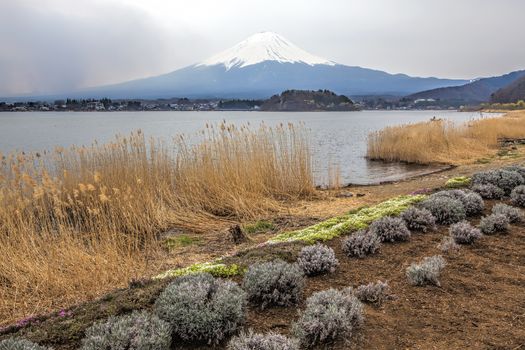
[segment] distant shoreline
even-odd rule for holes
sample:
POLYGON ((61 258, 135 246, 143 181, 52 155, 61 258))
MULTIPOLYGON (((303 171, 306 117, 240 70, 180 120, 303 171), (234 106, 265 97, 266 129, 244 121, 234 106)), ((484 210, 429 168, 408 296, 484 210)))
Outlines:
MULTIPOLYGON (((16 111, 0 111, 0 113, 33 113, 37 112, 48 113, 52 112, 69 113, 110 113, 133 112, 243 112, 266 113, 273 113, 277 112, 282 113, 319 113, 323 112, 338 113, 359 112, 368 111, 381 111, 386 112, 393 111, 439 111, 460 112, 465 113, 474 112, 476 111, 464 111, 457 109, 383 109, 366 109, 346 111, 328 110, 306 110, 264 111, 258 110, 226 109, 221 109, 219 110, 130 110, 112 111, 76 110, 52 110, 46 111, 38 110, 16 111)), ((483 111, 483 113, 504 113, 509 111, 483 111)))

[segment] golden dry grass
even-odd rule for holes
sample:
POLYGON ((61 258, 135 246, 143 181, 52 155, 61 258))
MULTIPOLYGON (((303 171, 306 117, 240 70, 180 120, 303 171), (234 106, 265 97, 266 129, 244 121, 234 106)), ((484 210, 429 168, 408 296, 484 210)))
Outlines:
POLYGON ((155 140, 147 141, 139 131, 128 137, 118 137, 113 143, 56 150, 50 154, 17 154, 1 157, 0 176, 0 295, 0 324, 6 324, 29 315, 49 311, 98 296, 107 291, 126 284, 130 279, 142 277, 155 270, 159 255, 163 254, 157 241, 159 233, 173 226, 201 232, 222 221, 256 218, 279 208, 283 202, 311 196, 314 192, 311 158, 307 135, 304 128, 287 125, 271 128, 264 126, 254 129, 224 125, 206 127, 200 136, 201 142, 193 146, 185 137, 178 137, 170 144, 155 140))
POLYGON ((456 124, 449 121, 433 121, 390 127, 381 130, 369 135, 367 156, 372 159, 377 159, 389 161, 401 161, 424 164, 435 163, 463 164, 471 162, 482 157, 493 155, 499 149, 498 138, 525 138, 525 112, 511 112, 502 117, 486 118, 474 120, 460 124, 456 124))

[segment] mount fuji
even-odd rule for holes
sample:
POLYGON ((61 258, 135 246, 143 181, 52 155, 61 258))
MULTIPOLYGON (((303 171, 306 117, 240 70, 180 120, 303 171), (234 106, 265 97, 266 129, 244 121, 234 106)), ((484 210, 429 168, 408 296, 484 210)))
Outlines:
POLYGON ((352 66, 343 65, 309 53, 295 45, 280 35, 270 32, 262 32, 253 35, 232 47, 199 63, 162 75, 117 84, 85 89, 75 94, 89 97, 132 98, 158 98, 179 97, 202 98, 265 98, 289 89, 310 90, 326 89, 349 96, 364 95, 405 95, 425 90, 465 84, 466 80, 412 77, 404 74, 390 74, 382 71, 352 66))

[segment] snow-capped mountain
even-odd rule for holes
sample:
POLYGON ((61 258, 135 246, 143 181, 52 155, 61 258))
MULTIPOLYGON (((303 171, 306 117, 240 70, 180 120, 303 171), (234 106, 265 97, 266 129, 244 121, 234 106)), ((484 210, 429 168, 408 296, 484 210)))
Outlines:
POLYGON ((79 91, 76 95, 87 97, 133 98, 150 98, 173 97, 265 98, 288 89, 314 90, 325 89, 349 96, 362 95, 405 95, 421 91, 442 87, 462 85, 469 81, 461 80, 412 77, 402 74, 390 74, 382 71, 343 65, 309 53, 276 33, 262 32, 254 35, 228 49, 201 62, 163 75, 79 91))
POLYGON ((312 66, 320 64, 335 66, 334 62, 328 60, 311 54, 298 47, 283 37, 273 32, 262 32, 253 35, 229 49, 211 57, 196 65, 197 67, 202 66, 224 65, 228 71, 233 67, 240 68, 268 61, 283 63, 302 63, 312 66))

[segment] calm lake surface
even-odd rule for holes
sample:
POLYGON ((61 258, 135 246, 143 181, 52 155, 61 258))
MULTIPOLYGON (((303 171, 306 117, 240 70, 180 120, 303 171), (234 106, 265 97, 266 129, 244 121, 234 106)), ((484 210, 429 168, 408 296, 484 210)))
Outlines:
POLYGON ((257 112, 235 111, 205 112, 159 112, 32 112, 0 113, 0 152, 7 153, 17 150, 25 152, 51 150, 56 146, 89 145, 95 140, 105 142, 113 139, 116 134, 125 135, 140 128, 148 136, 155 136, 169 140, 178 133, 193 134, 205 127, 206 123, 218 123, 223 120, 238 125, 249 123, 255 127, 263 121, 270 126, 282 123, 298 123, 303 122, 310 131, 314 156, 314 164, 318 183, 323 184, 329 162, 339 165, 343 183, 365 184, 397 179, 427 171, 427 167, 366 161, 365 157, 367 145, 367 134, 387 126, 426 121, 433 117, 444 118, 459 122, 481 117, 479 113, 448 111, 372 111, 350 112, 257 112))

